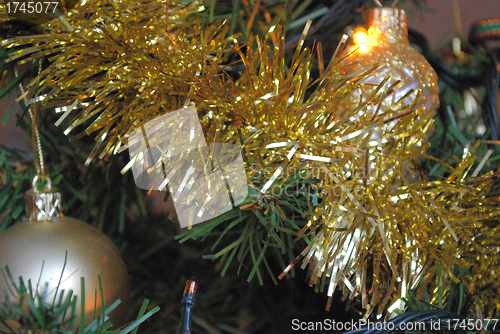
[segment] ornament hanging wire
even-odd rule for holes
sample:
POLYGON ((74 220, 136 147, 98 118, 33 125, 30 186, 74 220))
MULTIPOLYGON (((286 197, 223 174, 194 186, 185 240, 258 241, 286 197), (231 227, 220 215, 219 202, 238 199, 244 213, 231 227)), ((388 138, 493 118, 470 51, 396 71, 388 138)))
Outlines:
MULTIPOLYGON (((23 100, 28 110, 32 123, 33 148, 33 152, 35 156, 35 165, 37 172, 37 174, 32 182, 35 184, 37 180, 48 182, 45 184, 50 188, 51 183, 48 175, 46 175, 43 154, 37 120, 37 114, 39 110, 39 105, 33 108, 30 104, 26 96, 24 87, 21 81, 19 84, 19 88, 23 97, 23 100)), ((39 63, 38 74, 40 74, 42 69, 42 63, 40 60, 39 63)), ((16 66, 14 70, 17 78, 18 75, 18 70, 16 66)), ((36 185, 34 185, 34 189, 36 189, 36 185)))

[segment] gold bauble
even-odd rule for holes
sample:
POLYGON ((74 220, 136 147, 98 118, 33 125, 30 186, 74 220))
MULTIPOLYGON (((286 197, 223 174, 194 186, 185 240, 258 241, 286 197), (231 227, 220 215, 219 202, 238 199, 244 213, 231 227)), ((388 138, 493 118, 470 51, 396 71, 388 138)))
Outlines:
MULTIPOLYGON (((412 90, 415 91, 401 101, 405 104, 410 106, 415 100, 417 91, 421 92, 417 106, 420 111, 411 128, 424 127, 429 118, 428 116, 433 113, 439 104, 439 92, 437 75, 431 66, 422 55, 412 48, 408 41, 408 37, 405 11, 395 7, 377 7, 370 9, 367 13, 367 29, 359 27, 354 30, 353 43, 346 53, 345 63, 352 63, 348 71, 355 71, 369 68, 376 64, 380 65, 379 69, 373 74, 366 77, 363 81, 362 89, 356 91, 344 101, 346 108, 351 108, 355 104, 366 101, 372 97, 374 91, 388 75, 390 79, 384 84, 386 89, 400 81, 395 93, 389 95, 382 101, 380 110, 377 111, 379 101, 373 101, 371 110, 363 111, 369 114, 384 114, 392 116, 390 107, 412 90)), ((426 138, 427 134, 422 131, 422 139, 426 138)), ((364 114, 359 117, 367 117, 372 116, 364 114)))
MULTIPOLYGON (((78 298, 76 310, 75 328, 80 324, 81 277, 85 277, 85 318, 87 326, 93 319, 94 306, 97 305, 97 316, 101 313, 101 302, 98 275, 100 275, 104 294, 105 308, 111 306, 118 298, 122 303, 108 315, 114 328, 126 324, 130 292, 127 269, 119 252, 110 240, 98 229, 78 220, 61 215, 60 206, 60 194, 50 189, 46 191, 29 191, 27 198, 27 209, 29 220, 15 225, 0 233, 0 268, 7 266, 17 285, 21 276, 26 284, 30 279, 33 287, 39 285, 39 292, 43 292, 47 283, 48 301, 52 301, 57 285, 61 282, 58 290, 72 291, 78 298), (67 252, 66 266, 64 260, 67 252), (97 303, 95 296, 97 290, 97 303)), ((0 282, 0 302, 4 302, 10 284, 2 278, 0 282)), ((9 300, 15 300, 13 295, 9 300)))

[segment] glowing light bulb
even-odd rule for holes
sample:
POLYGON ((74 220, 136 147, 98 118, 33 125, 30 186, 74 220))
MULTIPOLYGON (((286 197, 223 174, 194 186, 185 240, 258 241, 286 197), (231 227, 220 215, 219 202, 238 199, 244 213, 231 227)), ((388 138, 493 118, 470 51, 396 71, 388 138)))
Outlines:
POLYGON ((353 39, 354 47, 355 47, 354 52, 358 52, 364 54, 370 52, 379 42, 381 31, 376 27, 370 27, 367 32, 366 29, 362 27, 357 27, 354 31, 353 39))
POLYGON ((357 27, 356 29, 355 27, 354 33, 353 40, 355 44, 361 44, 366 42, 367 40, 367 35, 366 30, 362 27, 357 27))

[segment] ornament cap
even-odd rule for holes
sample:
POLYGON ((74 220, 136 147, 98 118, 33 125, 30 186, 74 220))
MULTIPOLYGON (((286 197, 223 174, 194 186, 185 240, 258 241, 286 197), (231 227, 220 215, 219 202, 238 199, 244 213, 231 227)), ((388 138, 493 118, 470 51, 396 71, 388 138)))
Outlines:
POLYGON ((381 32, 386 32, 389 30, 399 31, 403 32, 407 35, 407 24, 406 13, 403 9, 396 7, 382 6, 384 7, 375 7, 368 11, 368 21, 369 25, 379 28, 381 32))
POLYGON ((37 174, 32 181, 32 188, 26 194, 26 214, 29 221, 51 221, 62 216, 62 205, 61 201, 62 195, 57 189, 52 187, 51 179, 47 176, 40 178, 37 174), (37 186, 37 181, 42 180, 46 182, 45 186, 39 190, 37 186))

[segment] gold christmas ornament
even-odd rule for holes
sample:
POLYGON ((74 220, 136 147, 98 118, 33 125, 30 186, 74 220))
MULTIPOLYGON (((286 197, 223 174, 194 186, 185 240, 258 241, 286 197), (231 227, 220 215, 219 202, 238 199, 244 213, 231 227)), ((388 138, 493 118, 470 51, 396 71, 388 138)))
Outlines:
MULTIPOLYGON (((431 66, 422 55, 412 48, 408 41, 408 37, 405 10, 394 7, 376 7, 367 11, 367 18, 368 28, 358 27, 354 30, 352 46, 345 51, 345 63, 351 63, 341 75, 379 64, 378 70, 363 81, 363 89, 358 89, 345 100, 344 108, 351 108, 356 105, 370 100, 378 86, 385 81, 384 87, 394 87, 394 93, 373 104, 371 110, 364 111, 360 118, 371 117, 375 115, 395 116, 391 108, 397 100, 404 104, 411 105, 416 101, 416 107, 420 111, 415 117, 414 127, 424 127, 427 120, 426 115, 433 113, 439 103, 439 92, 437 75, 431 66)), ((427 134, 422 130, 421 137, 426 138, 427 134)), ((388 124, 389 130, 391 130, 391 124, 388 124)))
MULTIPOLYGON (((348 122, 356 131, 347 139, 352 140, 349 144, 365 154, 345 161, 344 170, 330 174, 329 186, 342 189, 336 196, 324 197, 329 204, 317 209, 306 228, 299 232, 299 237, 309 229, 315 233, 312 246, 307 247, 297 259, 284 270, 281 277, 303 258, 301 267, 309 269, 309 285, 326 292, 329 297, 328 310, 336 289, 341 290, 346 298, 358 297, 368 314, 375 310, 377 315, 405 308, 402 299, 429 272, 428 255, 419 249, 421 236, 408 237, 417 226, 425 226, 427 211, 415 220, 415 215, 402 218, 405 210, 410 209, 414 210, 419 204, 412 195, 410 184, 422 181, 414 171, 414 153, 424 153, 428 132, 433 126, 432 115, 438 104, 437 75, 425 59, 411 47, 408 40, 405 11, 392 7, 379 7, 368 11, 368 29, 358 27, 354 33, 352 46, 344 51, 341 71, 334 74, 331 80, 332 85, 346 78, 353 89, 339 104, 339 114, 348 118, 348 122), (357 79, 353 74, 367 73, 374 66, 378 67, 368 75, 357 79)), ((446 239, 448 243, 456 242, 449 227, 446 234, 432 236, 437 244, 446 239)), ((333 117, 332 124, 340 123, 333 117)))
MULTIPOLYGON (((57 288, 59 294, 63 290, 67 293, 70 289, 78 298, 76 312, 75 327, 80 325, 80 313, 81 277, 85 277, 85 322, 87 326, 94 318, 94 307, 97 306, 96 317, 102 313, 98 275, 101 276, 105 307, 111 306, 118 298, 122 303, 108 315, 115 329, 125 324, 130 295, 130 290, 126 266, 119 252, 110 240, 99 230, 81 221, 62 215, 61 204, 61 194, 52 188, 49 179, 46 187, 40 190, 36 190, 37 177, 34 178, 33 187, 26 195, 28 221, 14 225, 0 234, 0 268, 4 269, 7 265, 14 282, 19 283, 18 277, 22 277, 26 285, 29 279, 33 287, 37 286, 39 294, 46 290, 50 302, 57 288)), ((0 302, 4 302, 8 294, 11 301, 15 298, 9 291, 9 283, 2 278, 0 282, 0 302)))

